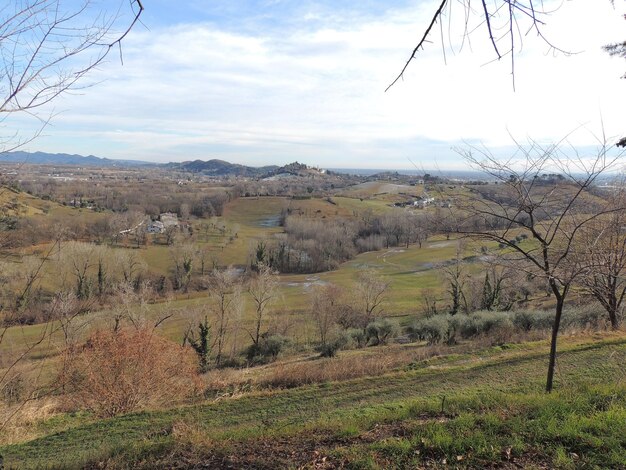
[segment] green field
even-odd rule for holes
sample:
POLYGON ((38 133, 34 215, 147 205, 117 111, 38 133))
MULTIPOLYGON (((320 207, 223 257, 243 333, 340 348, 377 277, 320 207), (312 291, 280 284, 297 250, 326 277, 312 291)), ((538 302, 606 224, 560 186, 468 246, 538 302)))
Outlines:
POLYGON ((428 463, 444 467, 444 459, 459 467, 505 466, 509 463, 554 468, 622 468, 626 463, 626 389, 623 383, 626 337, 616 334, 602 337, 563 340, 555 394, 542 394, 547 346, 544 342, 486 349, 478 354, 454 354, 440 359, 412 362, 381 376, 274 391, 261 392, 170 410, 132 414, 94 422, 84 415, 59 416, 41 425, 42 438, 0 449, 8 468, 135 468, 170 468, 195 463, 212 468, 286 468, 296 463, 314 468, 315 459, 352 468, 400 468, 428 463))

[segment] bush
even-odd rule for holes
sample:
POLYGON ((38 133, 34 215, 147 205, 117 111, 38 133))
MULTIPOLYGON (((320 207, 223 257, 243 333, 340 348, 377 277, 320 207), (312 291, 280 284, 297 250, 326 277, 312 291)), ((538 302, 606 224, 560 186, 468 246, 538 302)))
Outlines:
POLYGON ((407 332, 412 339, 425 341, 429 344, 436 344, 448 340, 450 327, 450 320, 451 316, 447 314, 442 314, 419 320, 409 327, 407 332))
MULTIPOLYGON (((406 330, 412 339, 427 341, 430 345, 445 342, 449 344, 455 344, 457 335, 465 339, 470 339, 479 336, 487 336, 501 340, 509 338, 513 332, 548 331, 552 328, 554 320, 554 311, 520 310, 514 312, 480 311, 467 315, 457 315, 441 314, 418 320, 406 330)), ((561 330, 572 329, 598 329, 606 325, 605 312, 598 307, 587 307, 567 308, 563 314, 561 326, 561 330)))
POLYGON ((286 337, 279 335, 269 335, 266 334, 262 335, 258 344, 252 344, 247 350, 246 355, 249 362, 259 364, 275 361, 279 354, 282 352, 289 341, 286 337))
POLYGON ((339 350, 340 350, 348 343, 348 339, 345 335, 341 335, 333 340, 321 345, 319 349, 321 357, 326 357, 328 358, 336 356, 339 350))
POLYGON ((550 311, 521 310, 513 312, 513 325, 519 330, 526 332, 533 330, 551 330, 554 319, 554 313, 550 311))
POLYGON ((15 373, 5 378, 4 383, 0 383, 0 399, 4 401, 8 404, 14 404, 23 399, 26 389, 26 385, 23 378, 20 374, 15 373))
POLYGON ((594 329, 598 329, 606 325, 606 321, 607 315, 605 310, 598 306, 586 306, 582 307, 575 307, 566 309, 563 314, 562 321, 562 327, 566 328, 585 329, 589 328, 594 329))
MULTIPOLYGON (((479 328, 475 321, 473 321, 473 317, 466 315, 455 315, 454 318, 451 318, 452 326, 452 330, 454 334, 455 339, 457 334, 464 338, 471 338, 478 335, 480 332, 479 328)), ((448 343, 451 343, 452 336, 450 333, 448 336, 448 343)))
POLYGON ((129 329, 115 331, 105 330, 98 331, 91 335, 80 351, 67 353, 67 365, 60 377, 61 381, 66 384, 68 393, 66 397, 71 406, 91 411, 100 417, 110 417, 119 414, 164 405, 188 396, 195 390, 195 384, 197 360, 191 348, 183 348, 175 343, 155 334, 151 328, 129 329))
POLYGON ((367 337, 365 332, 360 328, 349 328, 345 333, 346 338, 348 339, 348 343, 352 345, 357 348, 363 348, 367 343, 367 337))
POLYGON ((388 319, 384 318, 368 324, 366 328, 366 336, 367 342, 372 341, 374 345, 386 344, 388 340, 393 338, 398 335, 398 327, 396 323, 388 319))
POLYGON ((479 311, 470 315, 471 320, 475 327, 477 334, 488 334, 496 330, 509 330, 513 329, 513 326, 510 313, 506 312, 488 311, 479 311))

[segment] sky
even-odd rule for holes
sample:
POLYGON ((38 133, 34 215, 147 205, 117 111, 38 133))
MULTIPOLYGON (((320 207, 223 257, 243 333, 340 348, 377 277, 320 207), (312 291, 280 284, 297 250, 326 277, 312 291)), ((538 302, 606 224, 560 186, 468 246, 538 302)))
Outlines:
MULTIPOLYGON (((82 83, 90 86, 58 99, 40 112, 55 115, 41 136, 24 149, 160 162, 218 158, 252 166, 298 162, 328 168, 465 169, 460 153, 472 146, 487 146, 496 156, 513 152, 513 144, 531 139, 546 143, 563 139, 586 152, 594 152, 600 136, 621 137, 626 131, 623 115, 626 108, 626 60, 609 57, 601 48, 605 44, 626 39, 625 1, 575 0, 543 3, 554 12, 547 16, 542 31, 552 44, 575 55, 552 50, 521 18, 515 44, 521 46, 515 58, 513 80, 510 55, 497 61, 486 30, 478 23, 479 15, 470 16, 470 38, 463 34, 464 11, 459 2, 452 2, 442 27, 437 26, 401 81, 385 92, 406 61, 440 2, 423 0, 374 1, 244 0, 223 1, 145 0, 142 20, 123 41, 123 64, 116 52, 82 83)), ((34 124, 30 116, 17 115, 6 118, 4 133, 22 132, 26 136, 34 124)))

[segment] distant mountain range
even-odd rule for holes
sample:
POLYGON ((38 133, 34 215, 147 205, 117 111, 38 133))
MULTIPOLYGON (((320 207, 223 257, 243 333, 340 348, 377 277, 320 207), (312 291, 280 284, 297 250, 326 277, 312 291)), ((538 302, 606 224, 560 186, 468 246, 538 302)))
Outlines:
POLYGON ((91 155, 87 156, 60 153, 56 154, 43 152, 33 152, 16 151, 12 152, 0 153, 0 163, 22 163, 26 164, 84 166, 111 167, 149 166, 153 166, 156 164, 148 162, 135 160, 122 160, 102 158, 91 155))
MULTIPOLYGON (((237 176, 259 178, 280 178, 286 175, 299 176, 305 176, 315 174, 319 171, 306 165, 296 162, 283 166, 271 165, 259 167, 254 167, 232 163, 219 159, 187 161, 183 162, 157 163, 126 159, 122 160, 97 157, 92 155, 86 156, 72 154, 16 151, 0 153, 0 164, 5 163, 83 167, 119 168, 130 167, 144 167, 163 168, 178 171, 184 171, 218 177, 237 176)), ((389 170, 355 169, 330 169, 328 173, 358 175, 373 178, 379 177, 385 179, 389 174, 389 170)), ((438 170, 431 172, 437 176, 450 178, 469 179, 481 179, 481 174, 473 171, 442 171, 438 170)), ((416 170, 396 170, 402 175, 417 175, 422 174, 424 170, 416 170)))
POLYGON ((182 162, 176 162, 161 164, 135 160, 122 160, 97 157, 92 155, 87 156, 64 154, 57 154, 42 152, 33 152, 17 151, 13 152, 0 153, 0 163, 15 163, 37 165, 49 165, 83 167, 135 167, 146 166, 166 168, 179 171, 185 171, 213 176, 269 177, 283 172, 294 173, 307 167, 296 162, 282 167, 274 165, 259 167, 252 167, 228 162, 223 160, 213 159, 206 161, 198 160, 182 162))

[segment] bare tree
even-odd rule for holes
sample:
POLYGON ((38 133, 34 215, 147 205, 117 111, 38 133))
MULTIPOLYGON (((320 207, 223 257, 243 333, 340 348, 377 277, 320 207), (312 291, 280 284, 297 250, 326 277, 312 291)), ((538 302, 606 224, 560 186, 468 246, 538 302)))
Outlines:
MULTIPOLYGON (((604 46, 604 50, 610 55, 626 59, 626 41, 621 41, 604 46)), ((626 136, 617 143, 618 146, 622 147, 626 146, 626 136)), ((626 79, 626 73, 621 77, 626 79)), ((611 3, 614 3, 614 0, 611 0, 611 3)), ((626 14, 623 18, 626 19, 626 14)))
POLYGON ((515 272, 511 267, 498 265, 497 260, 488 259, 486 262, 485 274, 480 283, 474 283, 479 286, 479 291, 474 291, 473 306, 481 310, 494 311, 492 310, 506 311, 510 310, 513 306, 520 294, 526 297, 530 294, 529 290, 525 288, 519 277, 516 279, 515 272), (518 284, 512 289, 511 285, 514 281, 518 284))
POLYGON ((195 245, 188 243, 183 243, 170 248, 170 255, 174 263, 174 275, 175 287, 182 290, 187 293, 192 279, 193 273, 194 262, 197 256, 197 251, 195 245))
POLYGON ((89 243, 70 241, 64 246, 63 253, 62 263, 65 267, 67 274, 73 278, 75 285, 75 293, 79 299, 87 299, 91 294, 92 285, 90 276, 91 270, 96 264, 96 260, 95 251, 97 246, 89 243))
POLYGON ((210 309, 215 318, 213 330, 215 333, 215 344, 213 348, 216 354, 215 359, 217 367, 222 362, 228 334, 230 330, 231 320, 237 317, 238 313, 242 309, 241 296, 241 284, 238 273, 234 269, 230 268, 224 271, 214 270, 210 278, 210 298, 211 302, 210 309))
MULTIPOLYGON (((590 265, 590 272, 582 278, 582 284, 586 289, 603 307, 607 312, 612 328, 618 330, 621 320, 621 308, 626 292, 626 236, 624 232, 626 225, 626 211, 615 211, 588 224, 584 231, 580 253, 586 263, 590 265)), ((616 209, 626 207, 626 196, 621 188, 617 193, 611 196, 609 200, 616 209)))
POLYGON ((432 16, 423 34, 412 51, 408 59, 398 75, 387 88, 386 91, 402 79, 409 65, 416 57, 418 53, 427 44, 435 26, 439 25, 442 44, 445 56, 446 45, 444 41, 443 26, 446 17, 451 18, 456 8, 460 8, 462 12, 461 20, 458 24, 461 29, 463 41, 459 48, 464 47, 465 41, 469 42, 471 33, 479 31, 487 38, 495 55, 495 59, 499 60, 506 56, 510 59, 513 87, 515 87, 515 62, 516 54, 521 50, 524 37, 532 33, 547 45, 550 50, 566 54, 571 53, 554 45, 544 34, 544 29, 548 17, 555 10, 542 2, 533 2, 533 0, 496 0, 492 1, 482 0, 478 2, 479 7, 475 9, 470 0, 461 0, 457 2, 450 0, 442 0, 432 16))
POLYGON ((433 289, 429 288, 427 289, 423 289, 421 296, 422 302, 422 311, 424 316, 428 317, 433 316, 438 314, 439 312, 437 305, 438 298, 436 293, 433 289))
POLYGON ((56 295, 52 302, 52 310, 54 313, 54 319, 58 324, 63 335, 63 340, 61 352, 60 375, 61 388, 64 389, 68 376, 68 367, 78 350, 78 342, 82 333, 86 330, 89 325, 89 321, 85 317, 81 318, 81 314, 86 313, 89 309, 89 304, 79 300, 73 292, 67 292, 56 295))
POLYGON ((163 232, 165 237, 166 243, 169 246, 174 244, 176 240, 179 230, 177 226, 171 225, 165 228, 164 232, 163 232))
MULTIPOLYGON (((38 119, 40 123, 39 130, 25 137, 16 131, 0 134, 0 153, 13 150, 37 137, 51 116, 39 114, 41 110, 65 92, 79 88, 86 75, 92 70, 103 63, 109 53, 121 44, 139 18, 143 10, 141 0, 123 0, 132 12, 131 19, 121 13, 123 4, 113 8, 113 14, 108 15, 104 9, 96 10, 96 4, 88 0, 77 3, 66 3, 59 0, 22 0, 0 4, 0 123, 6 125, 8 118, 19 113, 25 113, 38 119)), ((26 361, 61 328, 58 323, 50 322, 42 325, 39 334, 12 348, 14 353, 0 365, 0 391, 4 390, 17 367, 26 361)), ((59 233, 21 290, 20 298, 25 301, 30 293, 43 267, 56 249, 61 250, 61 244, 64 234, 59 233)), ((9 336, 10 323, 0 324, 0 345, 9 336)), ((19 405, 37 396, 38 388, 19 405)), ((1 430, 15 413, 11 413, 6 421, 0 423, 1 430)))
POLYGON ((199 272, 200 276, 205 276, 205 275, 209 269, 215 269, 217 266, 217 260, 214 256, 211 250, 211 247, 206 244, 198 246, 197 254, 199 265, 199 272))
POLYGON ((447 291, 450 300, 449 311, 449 315, 454 315, 460 312, 469 313, 468 301, 466 295, 466 285, 470 279, 467 271, 463 263, 462 256, 463 249, 460 245, 457 249, 456 257, 450 264, 443 264, 440 268, 441 274, 447 286, 447 291))
POLYGON ((6 309, 14 309, 16 314, 19 314, 23 309, 27 308, 33 295, 40 283, 42 277, 41 266, 41 260, 35 257, 23 257, 19 262, 11 261, 0 264, 0 303, 6 309))
POLYGON ((182 203, 179 208, 180 216, 180 217, 183 221, 187 221, 189 219, 190 213, 190 205, 187 203, 182 203))
POLYGON ((116 273, 121 277, 120 282, 131 285, 135 283, 141 274, 147 269, 147 265, 139 253, 135 250, 119 249, 115 249, 114 252, 113 261, 115 264, 116 273))
POLYGON ((342 308, 341 299, 343 293, 341 288, 333 284, 326 284, 319 286, 315 286, 312 292, 311 305, 311 313, 318 331, 321 345, 322 347, 326 346, 333 329, 336 325, 340 316, 342 308))
POLYGON ((457 232, 478 239, 496 241, 501 249, 496 253, 501 261, 525 266, 529 272, 544 279, 556 301, 546 385, 546 391, 552 391, 559 330, 565 301, 575 282, 589 270, 589 265, 581 262, 576 250, 586 227, 604 215, 623 210, 623 207, 616 207, 590 193, 599 176, 613 168, 622 154, 613 154, 612 148, 602 139, 594 156, 580 156, 570 147, 565 148, 563 142, 546 147, 532 140, 528 146, 518 145, 518 154, 505 160, 496 158, 487 149, 475 148, 460 152, 471 166, 484 172, 498 182, 496 192, 478 188, 465 199, 459 199, 456 214, 457 232), (521 243, 517 237, 521 235, 529 239, 521 243))
POLYGON ((126 321, 137 328, 142 322, 142 314, 141 309, 136 307, 140 301, 140 297, 130 282, 122 282, 115 286, 112 295, 112 307, 110 311, 110 318, 113 322, 112 331, 119 331, 123 326, 126 321))
POLYGON ((248 287, 248 291, 253 301, 255 309, 255 326, 254 331, 249 333, 254 345, 258 346, 260 341, 262 324, 267 315, 267 310, 272 302, 275 298, 278 285, 278 280, 275 272, 270 267, 260 263, 257 267, 257 271, 250 280, 248 287))
MULTIPOLYGON (((96 1, 87 0, 70 5, 60 0, 21 0, 7 3, 0 7, 0 122, 15 113, 26 113, 39 119, 43 127, 50 118, 40 114, 41 108, 55 100, 61 94, 81 87, 83 80, 88 73, 103 63, 109 53, 117 47, 121 51, 121 43, 139 19, 143 9, 142 0, 124 0, 126 7, 121 4, 110 8, 99 7, 96 1)), ((10 151, 35 138, 39 132, 26 138, 14 134, 0 137, 0 151, 10 151)))
POLYGON ((386 280, 378 273, 371 269, 366 269, 358 273, 355 288, 356 302, 359 306, 359 313, 361 325, 364 328, 377 317, 381 315, 383 305, 386 300, 390 282, 386 280))

